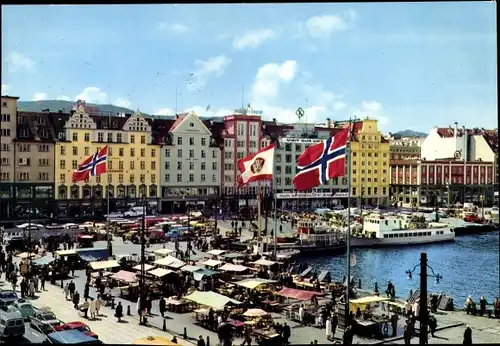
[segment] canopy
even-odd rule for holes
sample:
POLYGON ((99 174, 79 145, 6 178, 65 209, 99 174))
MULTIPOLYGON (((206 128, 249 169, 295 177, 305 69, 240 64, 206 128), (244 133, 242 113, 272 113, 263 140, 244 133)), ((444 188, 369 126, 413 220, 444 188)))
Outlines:
POLYGON ((203 268, 194 272, 193 271, 193 276, 194 280, 199 281, 205 276, 212 276, 218 274, 218 272, 211 270, 203 268))
POLYGON ((186 266, 186 263, 180 260, 175 260, 177 261, 174 261, 168 264, 167 266, 175 269, 178 269, 184 266, 185 264, 186 266))
POLYGON ((63 331, 53 332, 47 335, 47 337, 51 343, 56 344, 102 344, 103 342, 99 340, 87 335, 83 332, 78 330, 65 330, 63 331))
POLYGON ((237 305, 242 303, 238 301, 217 293, 212 291, 208 291, 204 292, 200 291, 195 291, 189 295, 185 296, 184 299, 195 302, 195 303, 211 307, 214 309, 219 310, 223 309, 226 305, 231 304, 237 305))
POLYGON ((155 255, 163 256, 167 256, 174 252, 175 252, 175 250, 164 248, 156 250, 154 252, 155 255))
POLYGON ((323 296, 323 293, 318 292, 308 291, 291 288, 284 288, 278 292, 277 293, 278 295, 293 299, 306 301, 311 299, 316 296, 323 296))
POLYGON ((101 261, 91 262, 90 265, 93 270, 107 269, 111 268, 120 267, 120 264, 115 260, 110 260, 106 261, 101 261))
POLYGON ((60 257, 68 256, 72 255, 76 255, 77 253, 75 249, 69 249, 67 250, 59 250, 55 251, 55 255, 56 255, 60 257))
POLYGON ((174 272, 173 270, 161 268, 157 268, 150 271, 148 271, 148 273, 154 276, 158 277, 162 277, 169 274, 174 272))
POLYGON ((129 283, 137 281, 136 275, 135 273, 123 270, 121 270, 111 276, 109 277, 116 280, 125 282, 129 283))
POLYGON ((264 259, 260 259, 252 263, 255 265, 270 266, 271 266, 277 263, 277 262, 264 259))
POLYGON ((350 303, 355 304, 368 304, 373 303, 387 301, 391 299, 389 298, 377 296, 367 296, 357 299, 352 299, 351 298, 350 303))
POLYGON ((276 281, 266 279, 258 278, 250 278, 252 279, 247 279, 236 282, 234 282, 234 284, 251 289, 254 289, 262 285, 274 283, 276 283, 276 281))
POLYGON ((228 251, 223 250, 219 250, 216 249, 212 250, 211 250, 207 252, 208 254, 216 256, 219 256, 227 252, 228 251))
POLYGON ((79 257, 83 260, 88 262, 97 261, 109 258, 109 251, 106 247, 102 249, 80 249, 76 250, 79 257))
POLYGON ((331 275, 329 271, 327 270, 323 270, 318 277, 318 281, 322 282, 324 281, 328 281, 331 277, 331 275))
POLYGON ((237 258, 246 257, 246 255, 245 254, 237 253, 228 253, 221 256, 225 259, 233 259, 237 258))
POLYGON ((308 268, 298 275, 301 277, 306 277, 313 269, 312 267, 308 267, 308 268))
POLYGON ((159 259, 155 261, 154 262, 155 265, 166 266, 171 266, 171 264, 177 262, 181 262, 184 264, 186 264, 175 257, 169 255, 169 256, 159 259))
POLYGON ((31 256, 32 260, 34 258, 39 258, 40 256, 36 253, 30 252, 32 253, 24 252, 23 253, 19 253, 16 257, 20 257, 22 259, 30 258, 31 256))
POLYGON ((204 262, 203 261, 203 265, 205 265, 211 267, 215 267, 224 263, 222 261, 209 259, 210 260, 208 260, 204 262))
MULTIPOLYGON (((148 264, 144 264, 145 271, 149 271, 154 268, 155 268, 155 266, 148 264)), ((131 269, 139 271, 141 270, 141 264, 135 266, 131 269)))
POLYGON ((54 260, 55 259, 49 256, 45 256, 34 260, 32 260, 32 264, 35 265, 40 266, 47 265, 53 262, 54 260))
POLYGON ((176 346, 180 345, 171 341, 167 338, 159 336, 147 336, 149 337, 140 338, 133 341, 132 344, 139 345, 157 345, 172 346, 176 346))
POLYGON ((204 269, 201 267, 190 265, 186 265, 181 268, 181 271, 188 272, 195 272, 199 270, 200 270, 204 269))
POLYGON ((243 315, 247 317, 260 317, 268 315, 269 313, 261 309, 256 308, 254 309, 250 309, 246 311, 243 315))
POLYGON ((249 269, 248 267, 241 265, 226 263, 222 267, 218 268, 223 271, 242 272, 249 269))

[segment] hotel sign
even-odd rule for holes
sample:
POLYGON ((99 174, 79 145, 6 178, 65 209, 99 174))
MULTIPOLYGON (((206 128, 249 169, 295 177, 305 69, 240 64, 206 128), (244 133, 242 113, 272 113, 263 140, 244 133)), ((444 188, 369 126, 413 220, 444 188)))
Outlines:
POLYGON ((348 193, 347 192, 325 193, 320 193, 316 192, 310 193, 301 193, 297 192, 295 193, 278 193, 277 195, 277 199, 303 199, 324 198, 344 198, 348 197, 348 193))
POLYGON ((289 138, 280 138, 280 142, 283 143, 300 143, 313 144, 322 142, 326 139, 316 139, 298 138, 293 138, 287 137, 289 138))
POLYGON ((263 111, 261 110, 255 110, 247 108, 237 108, 239 109, 235 109, 234 112, 235 114, 250 115, 263 115, 263 111))

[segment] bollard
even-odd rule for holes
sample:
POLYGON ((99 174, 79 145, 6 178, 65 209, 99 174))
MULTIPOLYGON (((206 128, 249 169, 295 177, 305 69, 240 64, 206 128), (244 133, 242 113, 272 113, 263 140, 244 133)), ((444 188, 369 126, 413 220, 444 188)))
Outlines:
POLYGON ((210 346, 210 338, 208 335, 206 338, 206 346, 210 346))
POLYGON ((64 288, 64 284, 63 281, 65 280, 61 279, 61 282, 60 287, 63 288, 64 288))
POLYGON ((186 339, 187 339, 187 327, 184 327, 183 334, 183 338, 186 339))
POLYGON ((377 293, 379 293, 378 288, 378 284, 379 283, 375 282, 375 288, 374 292, 377 293))
POLYGON ((163 321, 162 330, 165 331, 167 330, 166 325, 166 320, 164 317, 163 321))
POLYGON ((129 306, 128 304, 127 309, 127 316, 131 316, 130 304, 129 306))
POLYGON ((115 310, 115 302, 114 298, 111 298, 111 309, 115 310))
POLYGON ((362 286, 361 282, 361 279, 359 277, 358 282, 358 287, 360 290, 362 286))

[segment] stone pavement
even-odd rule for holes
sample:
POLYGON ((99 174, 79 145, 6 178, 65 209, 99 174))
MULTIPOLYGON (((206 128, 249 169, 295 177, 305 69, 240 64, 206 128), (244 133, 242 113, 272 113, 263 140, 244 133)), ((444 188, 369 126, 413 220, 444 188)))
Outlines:
MULTIPOLYGON (((94 320, 87 320, 80 315, 78 311, 74 309, 72 303, 65 299, 62 289, 58 286, 51 285, 50 283, 46 283, 46 291, 39 293, 38 298, 31 301, 35 308, 49 307, 56 315, 60 319, 65 322, 78 321, 83 321, 95 332, 104 343, 120 344, 129 343, 136 339, 154 335, 166 337, 172 339, 172 334, 166 333, 161 331, 138 325, 138 320, 125 315, 122 323, 118 323, 114 315, 114 310, 106 307, 101 308, 99 316, 94 320)), ((179 345, 190 345, 184 340, 178 338, 179 345)), ((126 309, 123 313, 126 315, 126 309)))

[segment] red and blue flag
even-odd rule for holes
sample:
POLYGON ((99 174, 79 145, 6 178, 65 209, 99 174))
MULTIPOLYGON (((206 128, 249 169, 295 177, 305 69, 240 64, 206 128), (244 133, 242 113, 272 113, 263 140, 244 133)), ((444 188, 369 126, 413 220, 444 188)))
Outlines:
POLYGON ((72 178, 73 182, 84 181, 91 176, 96 176, 107 172, 107 164, 106 166, 108 151, 108 146, 106 146, 97 151, 97 152, 83 161, 73 173, 72 178))

